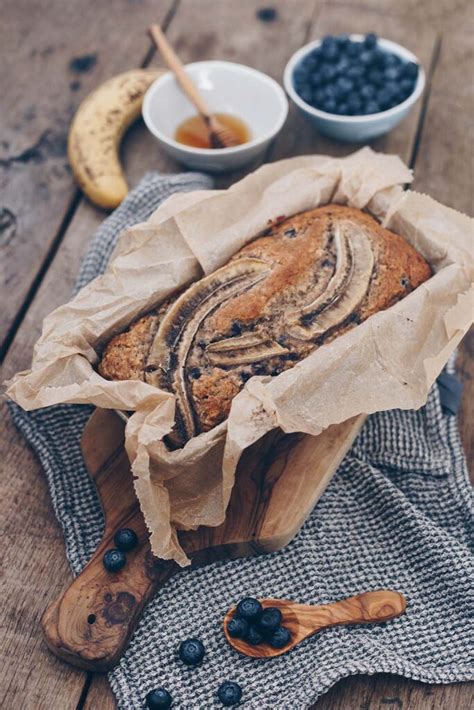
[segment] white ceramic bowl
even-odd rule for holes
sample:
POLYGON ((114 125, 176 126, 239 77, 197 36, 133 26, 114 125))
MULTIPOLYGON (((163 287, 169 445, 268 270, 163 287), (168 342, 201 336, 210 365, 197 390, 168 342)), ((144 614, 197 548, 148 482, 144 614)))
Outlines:
POLYGON ((225 149, 203 149, 186 146, 174 140, 175 132, 180 123, 197 112, 179 86, 173 74, 169 72, 156 80, 147 91, 143 102, 142 113, 146 126, 158 140, 164 150, 174 158, 190 167, 206 171, 221 172, 237 168, 251 161, 262 154, 281 129, 286 119, 288 111, 288 101, 282 88, 273 79, 258 71, 243 65, 222 61, 203 61, 186 65, 186 70, 199 89, 211 112, 229 113, 243 120, 250 129, 252 139, 245 144, 225 149))
MULTIPOLYGON (((366 142, 391 130, 408 114, 422 93, 425 85, 425 74, 420 62, 415 55, 401 45, 385 39, 379 39, 378 44, 380 48, 397 55, 404 60, 419 63, 418 79, 413 92, 405 101, 390 109, 375 114, 359 116, 342 116, 328 113, 307 104, 296 92, 293 85, 293 74, 295 69, 305 57, 309 53, 321 44, 321 40, 314 41, 304 46, 293 55, 286 66, 284 74, 284 86, 291 99, 316 128, 322 133, 342 141, 353 142, 366 142)), ((357 42, 363 40, 364 35, 353 34, 349 37, 357 42)))

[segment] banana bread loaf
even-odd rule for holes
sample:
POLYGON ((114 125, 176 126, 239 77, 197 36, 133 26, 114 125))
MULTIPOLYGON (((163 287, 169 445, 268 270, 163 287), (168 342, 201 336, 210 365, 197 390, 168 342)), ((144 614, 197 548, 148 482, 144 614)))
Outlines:
POLYGON ((98 369, 106 379, 140 379, 175 394, 177 406, 175 428, 169 438, 171 446, 181 446, 190 438, 217 425, 227 417, 233 398, 252 375, 276 375, 289 368, 326 342, 354 327, 378 311, 388 308, 430 277, 431 271, 423 257, 401 237, 385 229, 371 216, 357 209, 335 205, 329 205, 296 215, 278 224, 240 250, 226 265, 192 285, 131 325, 127 331, 114 337, 105 348, 98 369))

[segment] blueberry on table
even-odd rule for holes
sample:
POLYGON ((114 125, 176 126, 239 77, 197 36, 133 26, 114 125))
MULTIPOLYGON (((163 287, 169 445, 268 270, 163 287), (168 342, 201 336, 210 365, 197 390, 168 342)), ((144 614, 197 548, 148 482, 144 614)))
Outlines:
POLYGON ((137 546, 138 542, 138 537, 134 530, 128 528, 124 528, 117 531, 114 537, 114 543, 118 549, 125 552, 133 549, 137 546))
POLYGON ((260 644, 263 640, 263 635, 259 629, 255 626, 251 625, 248 630, 245 639, 248 643, 255 646, 260 644))
POLYGON ((165 710, 171 707, 172 703, 172 698, 169 692, 164 688, 158 688, 149 692, 146 696, 145 703, 147 708, 151 710, 165 710))
POLYGON ((244 639, 246 637, 249 630, 249 624, 245 619, 233 618, 228 621, 227 626, 227 631, 231 637, 244 639))
POLYGON ((273 632, 279 628, 281 624, 282 620, 282 614, 280 610, 276 607, 268 607, 262 611, 258 624, 260 630, 266 635, 273 632))
POLYGON ((281 626, 271 635, 269 639, 269 643, 273 648, 280 649, 285 647, 291 640, 291 634, 287 628, 281 626))
POLYGON ((238 604, 236 609, 237 617, 247 620, 249 622, 253 622, 257 621, 260 616, 262 612, 262 606, 258 600, 254 598, 248 597, 241 600, 238 604))
POLYGON ((231 681, 224 681, 219 687, 217 693, 219 699, 224 706, 229 707, 237 704, 240 702, 242 695, 242 690, 240 686, 236 683, 231 681))
POLYGON ((203 660, 205 653, 205 648, 202 642, 198 639, 194 638, 190 638, 182 642, 179 647, 179 657, 184 664, 190 666, 198 665, 203 660))
POLYGON ((103 564, 106 570, 110 572, 117 572, 121 570, 125 565, 126 561, 126 557, 123 551, 113 548, 108 550, 104 553, 103 560, 103 564))

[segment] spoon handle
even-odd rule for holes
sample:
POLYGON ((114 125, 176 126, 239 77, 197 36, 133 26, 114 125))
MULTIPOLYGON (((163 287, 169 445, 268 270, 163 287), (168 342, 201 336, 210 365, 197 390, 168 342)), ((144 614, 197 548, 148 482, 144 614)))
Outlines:
MULTIPOLYGON (((321 629, 337 625, 382 622, 395 618, 405 612, 407 604, 405 598, 401 593, 389 590, 378 590, 365 592, 350 598, 327 605, 307 606, 307 613, 303 622, 308 632, 308 636, 321 629)), ((303 607, 298 614, 300 618, 303 607)))
POLYGON ((206 118, 210 116, 208 108, 194 83, 188 75, 181 61, 159 26, 156 24, 152 24, 149 29, 149 33, 153 41, 160 52, 164 60, 170 69, 175 75, 183 90, 193 104, 201 115, 206 118))

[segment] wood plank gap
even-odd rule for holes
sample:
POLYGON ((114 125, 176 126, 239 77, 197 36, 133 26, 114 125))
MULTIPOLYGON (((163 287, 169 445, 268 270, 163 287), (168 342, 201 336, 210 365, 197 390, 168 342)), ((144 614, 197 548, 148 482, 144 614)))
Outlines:
POLYGON ((422 105, 419 119, 409 163, 409 168, 414 170, 421 142, 425 121, 429 107, 429 103, 433 80, 439 60, 442 40, 442 36, 438 32, 436 39, 433 53, 427 73, 426 85, 422 100, 422 105))
POLYGON ((82 197, 81 191, 77 189, 74 194, 53 240, 51 246, 44 259, 42 264, 34 278, 24 300, 19 309, 14 319, 0 348, 0 364, 3 362, 28 309, 34 298, 59 248, 63 238, 81 201, 82 197))
MULTIPOLYGON (((167 13, 161 25, 162 30, 166 33, 169 26, 179 7, 181 0, 174 0, 174 1, 167 13)), ((150 41, 150 44, 147 52, 139 68, 147 68, 156 54, 156 48, 153 42, 150 41)))
POLYGON ((84 683, 78 702, 76 706, 76 710, 83 710, 84 706, 92 681, 94 673, 88 672, 85 679, 84 683))

